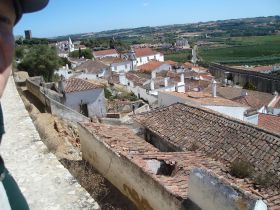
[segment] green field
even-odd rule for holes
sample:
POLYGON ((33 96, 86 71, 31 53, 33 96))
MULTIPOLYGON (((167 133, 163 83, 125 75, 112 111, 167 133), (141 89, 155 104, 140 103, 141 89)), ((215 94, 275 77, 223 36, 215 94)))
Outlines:
POLYGON ((280 63, 280 35, 273 36, 268 36, 246 37, 240 37, 211 40, 212 44, 207 46, 203 46, 199 47, 199 57, 204 61, 211 62, 215 62, 223 64, 232 64, 236 65, 241 64, 255 65, 260 64, 271 64, 280 63))
POLYGON ((164 54, 164 59, 166 60, 170 60, 181 63, 186 63, 184 62, 190 61, 191 57, 191 50, 186 50, 176 51, 178 52, 171 50, 160 50, 160 52, 164 54))

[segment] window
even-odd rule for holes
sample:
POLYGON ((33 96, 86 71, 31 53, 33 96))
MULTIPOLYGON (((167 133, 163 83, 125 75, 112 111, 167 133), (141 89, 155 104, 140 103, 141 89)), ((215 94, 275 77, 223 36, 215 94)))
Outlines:
POLYGON ((147 60, 150 61, 150 59, 151 58, 147 57, 147 60))
POLYGON ((114 70, 117 71, 117 66, 116 67, 115 65, 114 70))
POLYGON ((125 69, 127 69, 127 64, 125 64, 125 69))

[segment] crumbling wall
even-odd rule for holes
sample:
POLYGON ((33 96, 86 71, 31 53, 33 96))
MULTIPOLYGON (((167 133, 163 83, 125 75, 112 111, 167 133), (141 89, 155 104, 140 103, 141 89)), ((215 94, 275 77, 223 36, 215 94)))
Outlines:
POLYGON ((96 136, 88 131, 86 128, 79 124, 78 126, 81 143, 81 147, 83 159, 87 160, 89 162, 107 179, 114 185, 125 195, 132 200, 139 209, 144 210, 182 210, 181 202, 176 197, 171 194, 161 185, 157 181, 153 179, 140 168, 129 160, 128 158, 114 152, 96 136))

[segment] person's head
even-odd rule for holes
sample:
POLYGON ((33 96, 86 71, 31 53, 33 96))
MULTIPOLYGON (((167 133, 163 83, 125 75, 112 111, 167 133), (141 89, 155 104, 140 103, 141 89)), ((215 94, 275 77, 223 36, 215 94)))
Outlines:
POLYGON ((13 57, 14 47, 14 43, 13 28, 15 24, 19 21, 23 13, 34 12, 39 10, 43 8, 48 4, 48 0, 0 0, 0 97, 1 97, 10 71, 13 57))

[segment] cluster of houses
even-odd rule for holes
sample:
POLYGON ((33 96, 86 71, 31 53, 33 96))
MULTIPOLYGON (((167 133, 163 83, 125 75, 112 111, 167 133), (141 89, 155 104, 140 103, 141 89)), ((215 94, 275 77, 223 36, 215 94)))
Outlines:
MULTIPOLYGON (((182 63, 178 63, 170 60, 164 61, 164 55, 147 46, 132 46, 130 50, 124 53, 119 53, 114 49, 93 51, 93 59, 86 60, 82 58, 76 59, 72 58, 68 58, 71 63, 72 69, 66 67, 56 72, 66 79, 81 79, 90 81, 105 80, 110 84, 121 85, 128 91, 133 93, 137 98, 141 99, 153 107, 159 107, 168 106, 178 102, 207 108, 225 115, 266 128, 279 132, 279 121, 280 108, 279 103, 280 97, 277 92, 273 94, 247 90, 238 87, 226 86, 214 80, 214 78, 207 69, 190 62, 182 63), (276 122, 274 127, 266 122, 270 119, 276 122)), ((63 42, 58 44, 58 46, 64 46, 70 52, 80 47, 79 43, 72 43, 70 37, 65 46, 63 42)), ((177 46, 187 46, 187 40, 178 40, 177 46)))
MULTIPOLYGON (((115 49, 93 51, 93 59, 76 59, 67 57, 71 64, 71 69, 67 66, 55 72, 62 78, 57 84, 43 84, 40 78, 31 79, 30 90, 37 94, 35 86, 48 97, 63 105, 51 105, 52 109, 62 115, 68 115, 66 107, 89 118, 99 117, 99 121, 94 123, 81 119, 78 124, 83 157, 141 209, 256 209, 263 210, 280 208, 279 184, 280 150, 280 97, 277 92, 272 94, 255 91, 245 90, 239 87, 227 85, 214 80, 208 69, 189 62, 181 63, 169 60, 165 61, 163 54, 147 46, 143 47, 133 47, 128 52, 119 54, 115 49), (109 105, 105 97, 105 92, 112 87, 120 87, 134 94, 141 102, 118 101, 109 105), (133 112, 127 116, 131 121, 129 126, 120 126, 121 123, 109 123, 103 118, 116 117, 116 113, 110 113, 110 109, 116 112, 125 109, 133 112), (250 175, 238 177, 230 173, 231 167, 236 161, 249 164, 253 169, 250 175), (150 107, 137 112, 133 109, 140 107, 142 103, 147 103, 150 107), (257 180, 267 181, 268 185, 257 183, 257 180)), ((58 43, 59 52, 70 52, 80 46, 69 39, 66 43, 58 43)), ((180 39, 176 45, 185 47, 188 43, 180 39)), ((47 100, 43 96, 41 101, 47 100)))

